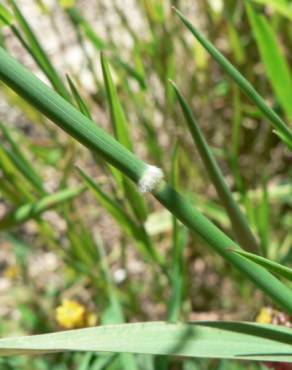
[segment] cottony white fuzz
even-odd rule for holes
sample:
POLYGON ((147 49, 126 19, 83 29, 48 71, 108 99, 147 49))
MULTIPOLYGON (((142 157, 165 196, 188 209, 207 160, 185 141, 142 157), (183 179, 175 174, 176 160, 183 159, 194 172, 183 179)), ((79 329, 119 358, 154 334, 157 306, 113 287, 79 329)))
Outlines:
POLYGON ((150 192, 154 190, 163 178, 164 176, 163 171, 159 168, 155 166, 149 165, 148 164, 143 174, 138 183, 138 187, 140 192, 143 193, 150 192))

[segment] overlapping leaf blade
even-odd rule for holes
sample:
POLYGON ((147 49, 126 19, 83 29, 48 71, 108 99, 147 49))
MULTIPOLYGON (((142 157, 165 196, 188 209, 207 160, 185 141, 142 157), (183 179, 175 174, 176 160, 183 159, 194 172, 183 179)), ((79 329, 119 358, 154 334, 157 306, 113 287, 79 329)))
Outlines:
POLYGON ((182 21, 195 37, 209 53, 221 66, 225 71, 239 86, 245 93, 257 106, 268 119, 271 123, 280 138, 292 149, 292 133, 290 129, 274 110, 271 109, 264 100, 255 89, 237 69, 224 57, 218 49, 204 37, 184 15, 178 10, 174 8, 175 11, 178 15, 182 21))
MULTIPOLYGON (((0 78, 23 97, 81 143, 102 155, 105 160, 112 164, 135 182, 139 182, 148 167, 146 163, 129 151, 86 117, 78 111, 70 104, 38 79, 22 66, 4 50, 0 47, 0 78)), ((152 192, 158 200, 190 229, 195 232, 213 249, 251 280, 285 310, 292 313, 292 292, 271 274, 253 262, 248 263, 244 257, 229 252, 230 248, 238 246, 225 234, 195 208, 180 194, 163 182, 152 192)))
POLYGON ((182 109, 184 115, 190 132, 211 180, 216 189, 217 193, 229 216, 235 236, 241 246, 248 250, 257 251, 258 248, 256 240, 248 225, 247 219, 240 209, 233 197, 232 193, 227 184, 215 157, 208 145, 201 130, 200 129, 191 109, 183 96, 180 92, 176 85, 172 81, 172 85, 182 109))
POLYGON ((0 339, 0 355, 7 356, 19 354, 39 354, 69 351, 125 352, 136 353, 145 353, 157 355, 173 355, 204 358, 223 358, 259 361, 269 361, 292 362, 292 330, 281 326, 266 325, 238 322, 198 322, 191 324, 172 324, 160 322, 113 325, 108 325, 100 327, 26 337, 0 339))
POLYGON ((283 277, 291 281, 292 281, 292 269, 281 264, 273 261, 271 260, 255 254, 246 252, 244 251, 236 251, 238 250, 234 251, 234 252, 239 254, 256 263, 262 266, 273 273, 274 273, 279 276, 283 277))
POLYGON ((256 41, 268 76, 276 96, 284 109, 288 117, 292 119, 292 106, 291 102, 292 90, 292 75, 287 61, 283 52, 280 47, 277 37, 270 23, 266 17, 255 10, 249 1, 245 1, 247 12, 256 41))

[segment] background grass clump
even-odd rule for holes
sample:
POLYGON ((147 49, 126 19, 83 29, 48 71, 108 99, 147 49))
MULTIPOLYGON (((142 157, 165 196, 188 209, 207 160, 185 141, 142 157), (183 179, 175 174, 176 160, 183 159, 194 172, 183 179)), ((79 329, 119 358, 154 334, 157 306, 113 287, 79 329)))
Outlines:
MULTIPOLYGON (((288 1, 256 0, 234 1, 180 0, 84 1, 8 0, 0 3, 0 76, 1 82, 0 121, 0 274, 0 337, 47 333, 88 327, 160 320, 174 323, 200 320, 217 322, 197 329, 210 340, 217 330, 225 330, 226 346, 234 340, 229 331, 240 332, 243 345, 268 345, 260 341, 266 337, 265 326, 255 326, 245 339, 241 326, 228 327, 227 321, 255 321, 283 326, 270 334, 275 346, 282 342, 282 360, 271 351, 265 354, 259 351, 247 362, 236 361, 237 352, 224 353, 224 346, 208 355, 167 348, 163 332, 170 324, 128 328, 138 343, 128 343, 118 325, 104 332, 104 347, 93 347, 97 340, 88 330, 88 342, 82 344, 82 336, 71 334, 74 352, 32 357, 15 356, 0 358, 1 369, 167 369, 266 369, 273 361, 292 361, 291 334, 292 296, 291 292, 292 194, 291 176, 292 144, 291 8, 288 1), (164 170, 164 180, 149 194, 141 194, 137 186, 150 163, 164 170), (50 91, 14 60, 11 55, 55 91, 50 91), (209 359, 163 356, 171 353, 209 359), (147 347, 147 339, 157 340, 157 347, 147 347), (124 339, 115 347, 114 337, 120 335, 124 339)), ((25 342, 0 344, 0 354, 20 354, 22 349, 50 352, 56 337, 50 339, 25 348, 25 342)), ((184 334, 183 327, 173 325, 176 340, 184 334)), ((190 338, 196 338, 196 329, 187 328, 190 338)))

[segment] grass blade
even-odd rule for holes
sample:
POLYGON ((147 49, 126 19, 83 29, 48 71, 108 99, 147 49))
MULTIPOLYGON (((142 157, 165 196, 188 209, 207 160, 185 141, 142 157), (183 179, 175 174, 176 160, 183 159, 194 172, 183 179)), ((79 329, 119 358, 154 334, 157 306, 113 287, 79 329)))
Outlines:
MULTIPOLYGON (((101 62, 104 79, 107 93, 108 100, 110 108, 110 112, 112 125, 117 139, 122 145, 131 151, 133 151, 133 146, 132 141, 130 135, 128 123, 126 119, 125 114, 119 101, 116 89, 113 83, 108 62, 104 55, 101 55, 101 62)), ((127 200, 128 198, 132 209, 137 218, 142 222, 146 220, 148 212, 145 204, 144 200, 133 185, 128 179, 124 178, 123 180, 124 190, 127 200)))
POLYGON ((258 3, 263 5, 267 5, 271 7, 280 14, 285 17, 292 21, 292 14, 291 3, 290 5, 289 1, 283 0, 253 0, 253 2, 258 3))
POLYGON ((89 22, 82 16, 77 8, 72 7, 67 9, 67 12, 70 17, 72 21, 76 26, 81 28, 84 33, 87 37, 92 43, 98 52, 99 51, 109 48, 107 44, 103 39, 99 37, 89 22))
POLYGON ((245 1, 245 4, 249 20, 259 49, 264 66, 276 96, 284 109, 288 117, 292 119, 292 107, 291 103, 292 89, 292 76, 286 59, 281 49, 280 49, 277 37, 270 23, 263 14, 258 13, 253 7, 249 1, 245 1))
POLYGON ((27 39, 29 46, 29 52, 31 52, 33 57, 37 62, 48 78, 56 90, 61 95, 70 102, 70 97, 64 84, 58 73, 53 66, 47 54, 41 45, 38 39, 23 15, 20 9, 14 0, 8 0, 10 5, 13 9, 16 20, 18 21, 27 39))
POLYGON ((266 176, 263 176, 263 186, 262 197, 261 202, 258 208, 258 232, 260 236, 261 241, 260 245, 261 245, 262 256, 267 257, 269 251, 268 248, 271 239, 270 230, 270 207, 269 194, 267 186, 267 181, 266 176))
POLYGON ((159 178, 151 176, 153 166, 148 165, 124 147, 77 110, 68 102, 47 86, 9 55, 4 49, 0 48, 0 79, 41 112, 85 146, 98 153, 106 160, 117 168, 137 184, 144 184, 150 180, 152 185, 149 190, 166 208, 191 230, 199 235, 210 247, 242 272, 244 276, 250 279, 279 305, 284 308, 287 312, 292 313, 292 292, 276 278, 263 268, 252 262, 247 263, 246 259, 242 256, 230 253, 230 248, 238 246, 232 240, 190 204, 190 202, 159 178))
POLYGON ((5 176, 4 181, 8 181, 8 186, 14 188, 17 192, 23 199, 23 201, 33 201, 35 197, 32 192, 32 189, 28 181, 22 181, 27 179, 23 176, 14 162, 6 148, 0 143, 0 167, 2 171, 5 176))
POLYGON ((89 107, 88 106, 84 99, 81 96, 78 91, 78 90, 73 81, 70 77, 71 76, 67 75, 67 80, 69 84, 72 94, 77 105, 81 113, 82 113, 87 117, 90 119, 92 119, 92 118, 89 107))
POLYGON ((250 264, 246 264, 243 259, 232 259, 227 256, 230 246, 235 244, 231 239, 214 225, 190 204, 188 200, 185 199, 170 186, 166 184, 160 187, 159 190, 154 193, 155 197, 191 230, 196 232, 200 237, 218 253, 232 264, 242 271, 245 276, 252 280, 255 284, 266 292, 269 296, 274 298, 278 303, 283 302, 285 309, 292 312, 288 306, 292 306, 292 300, 290 304, 289 301, 292 297, 292 291, 281 283, 270 274, 266 274, 267 271, 263 269, 258 269, 255 263, 250 264), (291 298, 287 299, 283 294, 288 294, 291 298))
POLYGON ((259 361, 267 361, 292 362, 292 330, 284 327, 271 325, 237 322, 197 322, 193 324, 173 324, 161 322, 150 322, 146 323, 108 325, 95 328, 80 329, 48 334, 4 339, 0 339, 0 355, 7 356, 22 354, 39 354, 72 351, 124 352, 170 355, 205 358, 223 358, 259 361))
MULTIPOLYGON (((2 178, 0 178, 0 192, 2 196, 5 195, 14 205, 18 205, 21 204, 22 198, 21 200, 21 196, 15 187, 11 185, 11 183, 2 178)), ((1 163, 1 158, 0 160, 0 165, 1 163)))
POLYGON ((94 242, 92 236, 85 226, 83 219, 76 214, 65 210, 64 214, 64 218, 67 223, 67 235, 70 242, 70 246, 66 252, 66 256, 68 260, 72 261, 75 265, 82 266, 85 271, 91 276, 99 273, 96 267, 99 262, 99 256, 94 242), (74 219, 74 222, 71 220, 74 219), (82 235, 82 238, 79 236, 82 235))
POLYGON ((183 96, 175 84, 171 82, 177 97, 180 104, 190 132, 211 180, 216 189, 217 193, 229 216, 235 236, 241 246, 245 249, 251 251, 258 251, 258 246, 256 240, 248 225, 248 222, 234 199, 232 194, 226 182, 218 164, 208 145, 188 104, 183 96))
POLYGON ((235 67, 212 45, 187 19, 180 11, 174 8, 175 11, 182 21, 195 37, 210 54, 221 66, 225 71, 239 86, 246 94, 257 106, 262 112, 269 120, 277 133, 286 144, 292 149, 292 133, 291 131, 282 119, 278 116, 276 112, 271 109, 264 100, 253 87, 235 67))
MULTIPOLYGON (((176 322, 180 319, 181 307, 183 299, 184 281, 185 278, 184 273, 184 268, 186 264, 184 260, 184 252, 188 239, 188 234, 187 230, 183 225, 179 224, 178 220, 173 215, 172 220, 173 235, 172 238, 172 253, 173 257, 171 278, 172 284, 172 292, 168 308, 168 313, 167 317, 169 322, 176 322)), ((179 147, 176 143, 173 153, 172 158, 172 186, 177 189, 179 185, 179 162, 178 164, 179 156, 179 147)))
POLYGON ((236 250, 231 250, 234 252, 241 255, 254 262, 262 266, 273 273, 274 273, 291 281, 292 281, 292 269, 275 262, 269 259, 250 253, 242 251, 236 250))
POLYGON ((3 24, 8 26, 12 25, 14 21, 14 17, 13 16, 7 8, 2 4, 0 4, 0 20, 3 24))
POLYGON ((56 207, 62 203, 70 200, 81 194, 84 190, 83 185, 82 187, 65 189, 59 191, 53 194, 46 195, 38 201, 34 203, 30 203, 20 206, 19 208, 5 216, 0 221, 0 230, 10 228, 25 222, 26 221, 31 218, 35 218, 39 216, 44 212, 52 208, 56 207))
POLYGON ((94 180, 83 171, 81 169, 77 168, 80 174, 89 188, 93 191, 97 199, 101 204, 112 216, 124 230, 126 233, 132 237, 138 242, 141 247, 141 250, 145 256, 145 254, 157 263, 163 266, 163 261, 162 257, 154 248, 144 228, 136 224, 120 206, 117 202, 109 197, 98 185, 94 180))
MULTIPOLYGON (((176 323, 180 320, 181 308, 183 300, 184 283, 185 279, 184 268, 186 264, 184 258, 184 252, 188 237, 188 230, 182 225, 178 221, 175 216, 172 216, 172 263, 170 276, 171 284, 171 293, 168 306, 167 317, 168 322, 176 323)), ((171 183, 174 188, 178 188, 179 184, 179 167, 178 163, 179 157, 179 148, 178 143, 176 143, 173 150, 171 168, 171 183)), ((167 356, 159 356, 155 361, 155 367, 161 370, 167 370, 169 367, 170 358, 167 356)))
POLYGON ((12 137, 8 130, 4 124, 0 122, 0 128, 5 138, 9 143, 11 147, 12 151, 8 152, 12 161, 18 169, 19 169, 23 176, 27 178, 33 186, 41 192, 44 193, 45 191, 43 187, 43 183, 42 180, 23 153, 19 148, 19 147, 12 137))
POLYGON ((146 83, 144 73, 143 75, 135 68, 118 57, 116 57, 116 56, 112 58, 113 63, 114 63, 118 66, 124 69, 128 76, 129 76, 136 80, 139 84, 141 89, 145 90, 146 88, 146 83))
POLYGON ((118 98, 115 86, 114 86, 112 78, 110 71, 108 62, 105 56, 102 53, 101 58, 101 64, 107 93, 110 109, 110 113, 113 127, 115 135, 118 141, 124 146, 131 151, 133 151, 133 146, 129 131, 128 124, 126 120, 125 115, 118 98))
POLYGON ((99 153, 111 164, 116 167, 122 172, 131 178, 134 182, 138 182, 147 167, 145 163, 125 148, 80 112, 75 109, 70 103, 66 103, 62 97, 57 94, 22 66, 3 49, 1 47, 0 52, 0 60, 1 64, 0 73, 1 79, 37 108, 55 122, 59 122, 60 126, 72 136, 86 146, 99 153))
MULTIPOLYGON (((111 274, 107 262, 107 258, 101 240, 97 244, 97 248, 100 256, 100 260, 101 268, 105 278, 107 286, 107 293, 109 298, 110 304, 111 316, 109 320, 108 317, 106 323, 104 319, 102 324, 116 324, 125 322, 123 310, 119 300, 115 285, 111 277, 111 274)), ((134 356, 130 353, 120 353, 120 359, 121 363, 125 370, 133 370, 137 369, 137 367, 134 356)))

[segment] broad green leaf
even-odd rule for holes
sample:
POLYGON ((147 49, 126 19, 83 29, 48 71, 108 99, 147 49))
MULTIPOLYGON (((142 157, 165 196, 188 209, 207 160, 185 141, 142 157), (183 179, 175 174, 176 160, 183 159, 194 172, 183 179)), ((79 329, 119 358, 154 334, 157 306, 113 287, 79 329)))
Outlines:
POLYGON ((40 335, 0 339, 0 355, 5 356, 24 354, 30 355, 71 351, 85 351, 154 354, 155 355, 171 355, 204 358, 226 358, 240 360, 265 361, 287 362, 292 363, 292 329, 286 327, 242 322, 198 322, 191 324, 173 324, 161 322, 149 322, 144 323, 109 325, 93 328, 80 329, 40 335))
POLYGON ((220 51, 216 49, 214 45, 206 39, 180 11, 174 8, 175 11, 179 17, 182 21, 195 37, 209 53, 221 66, 225 71, 239 86, 245 93, 257 106, 262 112, 269 120, 282 140, 292 149, 292 132, 290 129, 274 110, 271 109, 264 100, 258 93, 255 89, 235 67, 222 55, 220 51))
POLYGON ((274 31, 271 24, 265 16, 256 11, 250 3, 250 1, 245 1, 245 4, 247 12, 252 28, 261 56, 264 65, 268 76, 276 96, 284 109, 288 117, 292 119, 292 106, 291 102, 292 92, 292 75, 288 63, 277 39, 277 36, 274 31))
POLYGON ((258 264, 262 266, 271 272, 276 274, 289 280, 292 281, 292 269, 275 262, 261 256, 246 252, 237 250, 232 250, 232 252, 237 253, 258 264))

